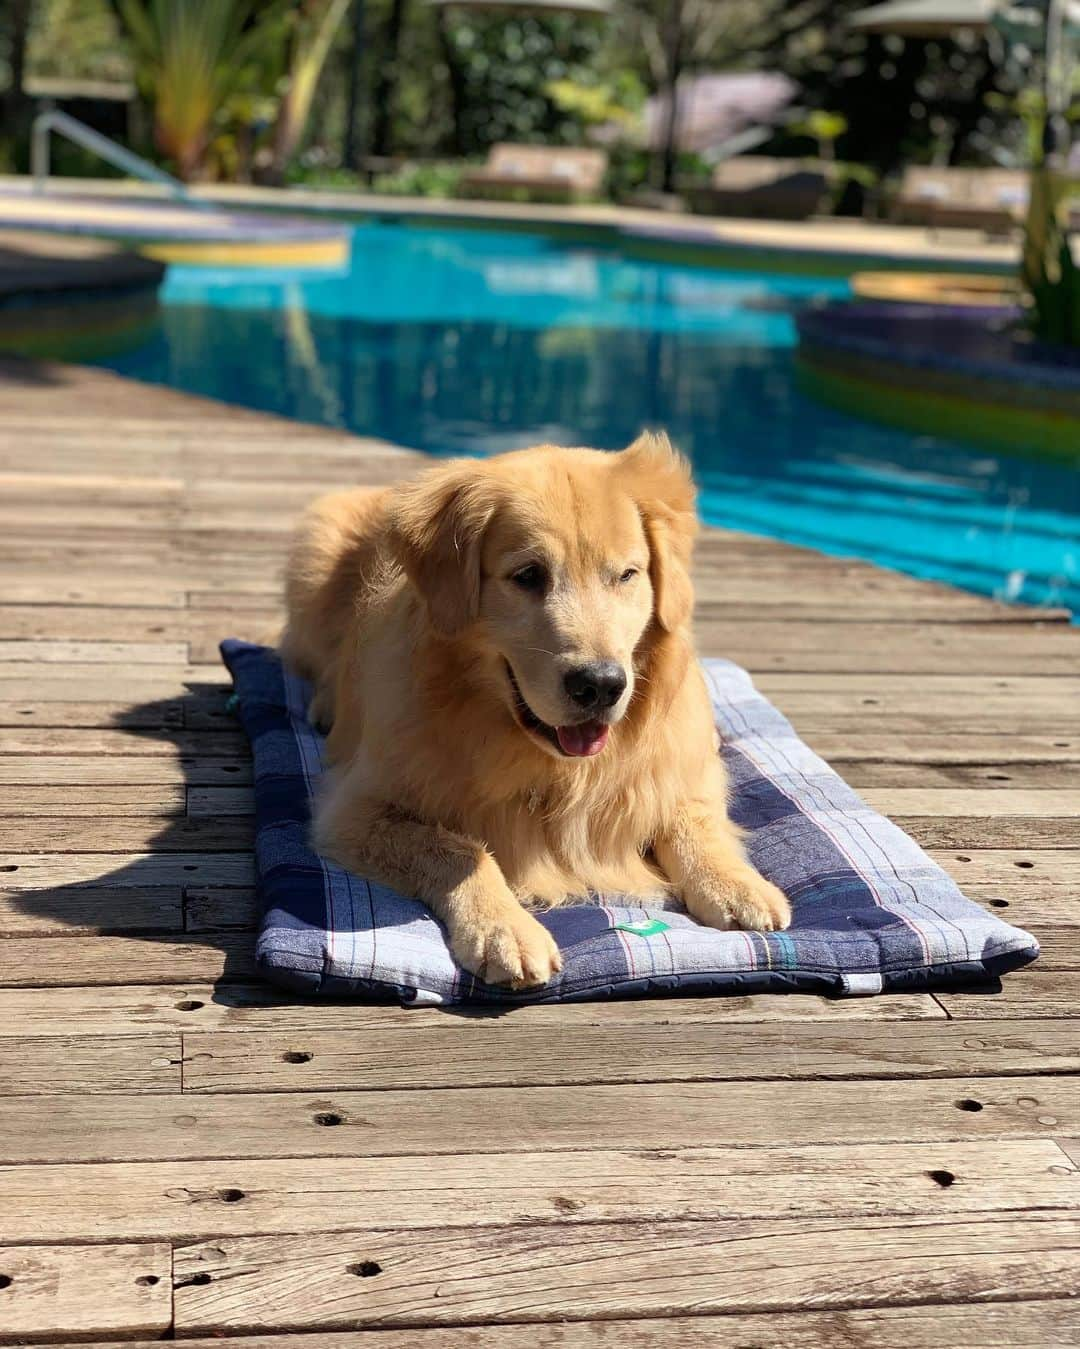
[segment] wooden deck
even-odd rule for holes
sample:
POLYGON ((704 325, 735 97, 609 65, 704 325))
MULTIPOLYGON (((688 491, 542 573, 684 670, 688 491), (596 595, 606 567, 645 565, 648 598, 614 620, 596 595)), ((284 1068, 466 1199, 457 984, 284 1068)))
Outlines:
POLYGON ((250 768, 246 743, 228 714, 217 639, 273 632, 285 535, 296 509, 322 486, 401 476, 414 458, 397 449, 125 382, 101 371, 0 364, 0 1329, 4 1343, 236 1338, 249 1349, 599 1349, 743 1346, 1048 1349, 1080 1343, 1080 1087, 1080 716, 1080 634, 1060 620, 757 538, 709 531, 698 560, 701 648, 741 660, 810 742, 980 898, 1041 937, 1044 958, 994 991, 839 1002, 789 995, 531 1008, 494 1018, 357 1006, 297 1005, 252 978, 250 768))

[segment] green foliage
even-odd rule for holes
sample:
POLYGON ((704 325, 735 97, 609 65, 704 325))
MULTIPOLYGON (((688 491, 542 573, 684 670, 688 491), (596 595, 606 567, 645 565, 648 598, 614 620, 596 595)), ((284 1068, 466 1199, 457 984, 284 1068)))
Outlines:
POLYGON ((1074 259, 1068 230, 1065 223, 1068 183, 1065 177, 1050 170, 1044 164, 1032 172, 1022 263, 1022 281, 1031 300, 1030 322, 1035 335, 1042 340, 1080 347, 1080 271, 1074 259))
POLYGON ((184 179, 202 174, 216 119, 232 94, 256 81, 266 68, 267 40, 280 17, 276 7, 263 7, 255 23, 248 24, 252 0, 117 0, 118 8, 134 53, 136 77, 142 92, 153 105, 156 143, 184 179))
POLYGON ((416 163, 404 165, 393 173, 379 174, 373 178, 371 187, 374 192, 394 196, 414 196, 438 198, 449 198, 456 194, 464 170, 460 163, 416 163))
POLYGON ((612 80, 599 83, 582 83, 569 78, 550 81, 544 91, 559 110, 575 118, 585 127, 610 123, 631 123, 645 101, 645 90, 640 80, 633 71, 622 71, 612 80))
POLYGON ((616 201, 625 200, 647 184, 649 178, 650 158, 646 150, 631 144, 614 145, 610 150, 607 178, 607 185, 610 196, 616 201))
POLYGON ((1080 347, 1080 273, 1074 259, 1068 227, 1069 178, 1054 161, 1062 124, 1075 112, 1076 47, 1080 30, 1069 22, 1067 10, 1056 11, 1062 22, 1053 24, 1053 0, 1027 0, 1026 5, 1014 6, 998 23, 1006 40, 1006 60, 1024 71, 1028 87, 1017 105, 1027 127, 1031 173, 1021 266, 1021 281, 1030 301, 1029 322, 1036 336, 1045 341, 1080 347))
POLYGON ((113 8, 106 0, 36 0, 31 11, 31 23, 27 56, 28 69, 36 75, 110 82, 126 82, 132 78, 131 56, 113 8))
MULTIPOLYGON (((835 164, 835 180, 851 202, 869 173, 891 170, 904 161, 979 162, 1036 147, 1043 117, 1036 85, 1023 65, 994 66, 985 41, 917 41, 863 36, 847 22, 865 0, 617 0, 611 18, 517 10, 437 9, 421 0, 363 0, 363 36, 354 49, 345 0, 34 0, 28 71, 74 79, 128 80, 137 68, 140 89, 158 107, 159 154, 194 176, 247 177, 254 162, 279 177, 326 179, 342 161, 348 80, 354 64, 359 70, 359 154, 370 153, 378 92, 388 86, 386 155, 430 159, 453 154, 481 158, 495 140, 578 144, 598 122, 618 122, 647 95, 667 86, 669 22, 678 3, 682 21, 681 64, 683 71, 781 69, 800 85, 799 104, 813 110, 802 129, 835 164), (189 56, 182 61, 156 28, 147 44, 145 28, 155 15, 173 27, 188 23, 189 56), (144 31, 135 58, 122 12, 144 31), (175 99, 176 81, 186 82, 185 126, 175 99), (403 19, 393 43, 388 32, 395 7, 403 19)), ((611 190, 621 196, 644 183, 646 162, 640 151, 624 145, 612 151, 611 190)), ((781 130, 768 149, 797 155, 809 148, 805 139, 781 130)), ((0 0, 0 92, 4 82, 4 41, 12 0, 0 0)), ((439 182, 426 167, 390 176, 397 181, 439 182)))
POLYGON ((803 120, 793 125, 790 129, 797 134, 807 135, 817 141, 820 146, 825 145, 832 146, 834 142, 848 131, 848 120, 843 114, 830 112, 823 110, 814 110, 803 120))
POLYGON ((559 14, 538 16, 510 12, 488 14, 464 12, 452 17, 449 27, 450 54, 459 69, 463 102, 458 111, 458 139, 464 153, 478 155, 498 141, 575 143, 581 140, 582 119, 576 109, 572 112, 560 106, 548 91, 558 81, 585 88, 593 82, 604 38, 604 25, 594 19, 559 14))
POLYGON ((1080 270, 1074 260, 1068 236, 1064 234, 1059 243, 1055 266, 1030 284, 1034 331, 1041 339, 1080 348, 1080 270))

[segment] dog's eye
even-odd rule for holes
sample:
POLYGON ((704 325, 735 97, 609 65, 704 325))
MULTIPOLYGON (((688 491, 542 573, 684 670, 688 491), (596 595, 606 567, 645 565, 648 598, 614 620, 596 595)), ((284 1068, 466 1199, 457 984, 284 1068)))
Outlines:
POLYGON ((546 571, 540 564, 530 564, 518 570, 511 578, 514 583, 524 590, 535 591, 542 589, 546 582, 546 571))
POLYGON ((629 567, 620 575, 619 580, 620 584, 626 584, 638 575, 638 569, 634 567, 629 567))

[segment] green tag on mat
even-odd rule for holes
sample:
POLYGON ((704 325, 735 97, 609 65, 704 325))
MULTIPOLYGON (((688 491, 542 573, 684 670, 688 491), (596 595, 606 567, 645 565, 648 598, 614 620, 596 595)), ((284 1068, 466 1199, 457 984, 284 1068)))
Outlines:
POLYGON ((613 924, 615 930, 646 937, 658 934, 669 929, 669 925, 657 919, 634 922, 619 923, 613 924))
POLYGON ((235 714, 239 707, 240 703, 238 694, 232 693, 228 698, 225 704, 225 711, 229 714, 235 714))

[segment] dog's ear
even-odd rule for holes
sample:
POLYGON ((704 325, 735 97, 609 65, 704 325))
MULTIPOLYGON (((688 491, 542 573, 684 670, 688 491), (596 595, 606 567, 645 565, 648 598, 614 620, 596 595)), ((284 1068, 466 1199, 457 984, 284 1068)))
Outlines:
POLYGON ((456 460, 428 471, 393 492, 389 509, 390 539, 393 552, 408 577, 424 599, 432 626, 446 637, 458 634, 477 617, 480 598, 482 540, 496 505, 490 485, 477 461, 456 460))
POLYGON ((654 608, 657 621, 664 630, 671 632, 689 622, 693 605, 693 591, 690 573, 692 546, 697 533, 696 492, 688 462, 675 451, 666 435, 645 432, 615 459, 616 470, 638 506, 650 547, 650 578, 654 593, 654 608))

